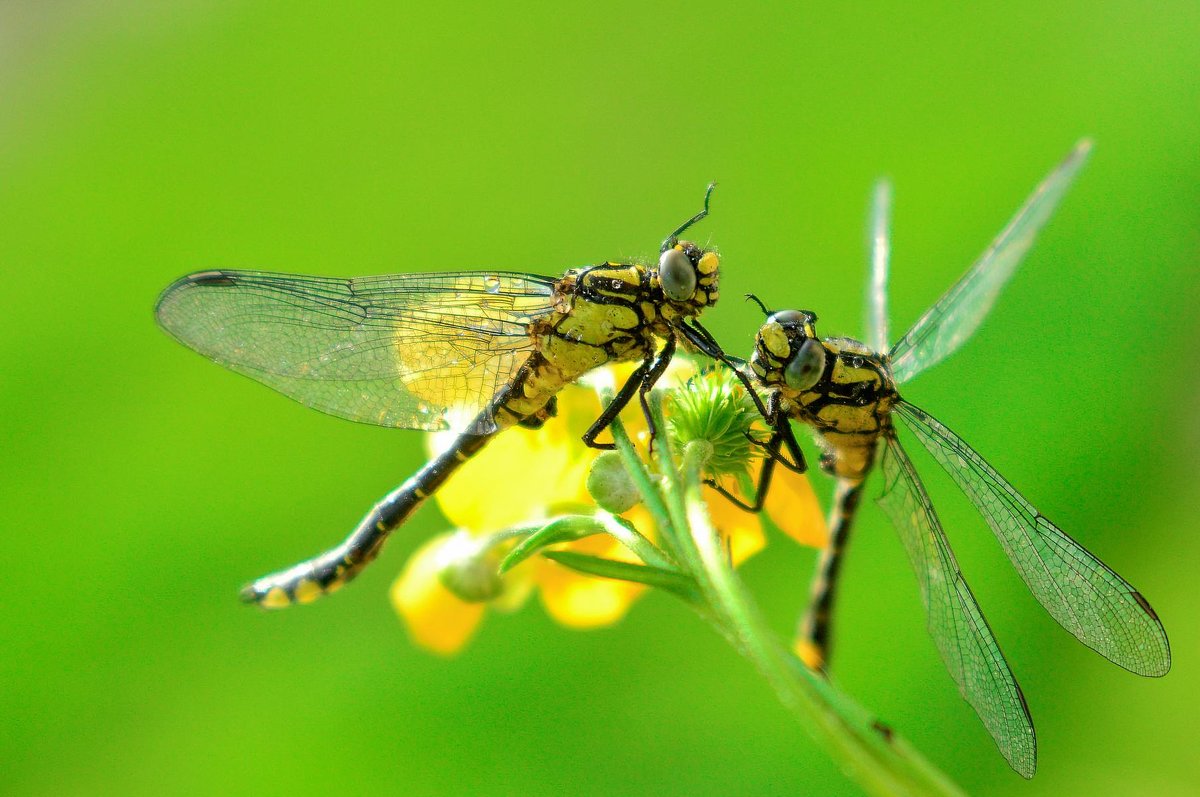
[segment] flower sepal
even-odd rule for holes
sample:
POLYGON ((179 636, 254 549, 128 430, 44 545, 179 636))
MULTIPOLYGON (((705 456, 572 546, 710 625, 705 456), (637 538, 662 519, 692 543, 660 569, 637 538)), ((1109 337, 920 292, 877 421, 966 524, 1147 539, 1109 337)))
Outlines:
POLYGON ((691 577, 678 570, 615 560, 564 550, 548 550, 541 553, 544 557, 582 574, 596 577, 628 581, 666 590, 690 602, 697 598, 697 585, 691 577))
POLYGON ((437 551, 437 576, 442 585, 457 597, 466 602, 485 603, 497 598, 505 591, 505 584, 498 570, 499 554, 496 547, 507 539, 505 534, 478 536, 459 530, 446 539, 437 551))
POLYGON ((553 519, 540 528, 524 536, 500 561, 497 572, 502 575, 530 557, 549 546, 561 543, 576 541, 606 531, 605 527, 595 518, 589 515, 568 515, 553 519))

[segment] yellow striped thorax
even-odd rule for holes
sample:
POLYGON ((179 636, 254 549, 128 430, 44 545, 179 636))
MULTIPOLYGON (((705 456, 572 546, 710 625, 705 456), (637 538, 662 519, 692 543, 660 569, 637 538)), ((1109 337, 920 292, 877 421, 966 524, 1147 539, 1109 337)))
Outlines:
POLYGON ((554 313, 532 324, 530 332, 541 358, 522 371, 498 406, 497 423, 502 427, 535 416, 561 388, 594 368, 607 363, 646 359, 661 346, 661 340, 675 335, 674 324, 697 315, 718 299, 719 255, 687 241, 679 241, 663 250, 657 265, 607 263, 569 270, 555 285, 554 313))

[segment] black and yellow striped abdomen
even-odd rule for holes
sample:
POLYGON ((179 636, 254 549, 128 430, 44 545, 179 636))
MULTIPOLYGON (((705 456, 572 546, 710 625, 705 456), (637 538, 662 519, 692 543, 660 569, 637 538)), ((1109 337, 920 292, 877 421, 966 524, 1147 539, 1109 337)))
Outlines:
POLYGON ((430 461, 415 474, 375 505, 341 544, 314 558, 287 569, 261 578, 246 586, 241 593, 242 600, 269 608, 282 608, 295 603, 308 603, 339 589, 359 574, 378 554, 388 535, 405 521, 465 462, 484 447, 494 435, 464 435, 458 437, 451 447, 430 461))

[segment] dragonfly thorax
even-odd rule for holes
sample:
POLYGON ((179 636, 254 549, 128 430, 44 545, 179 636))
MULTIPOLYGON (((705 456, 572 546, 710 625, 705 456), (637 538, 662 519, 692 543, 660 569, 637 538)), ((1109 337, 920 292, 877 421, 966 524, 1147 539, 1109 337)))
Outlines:
POLYGON ((661 345, 661 340, 675 335, 675 323, 698 314, 717 297, 718 256, 689 242, 678 242, 664 251, 657 266, 609 262, 570 271, 554 284, 553 312, 531 324, 529 333, 537 353, 514 377, 513 383, 497 396, 495 407, 496 422, 501 428, 541 417, 549 400, 563 387, 594 368, 610 363, 643 360, 652 357, 661 345))

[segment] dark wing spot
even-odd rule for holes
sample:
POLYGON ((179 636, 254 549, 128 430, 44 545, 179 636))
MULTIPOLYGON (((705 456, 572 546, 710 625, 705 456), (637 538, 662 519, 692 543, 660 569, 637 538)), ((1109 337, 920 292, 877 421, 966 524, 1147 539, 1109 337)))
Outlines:
POLYGON ((186 281, 192 284, 204 286, 231 286, 237 283, 235 279, 227 273, 219 271, 209 271, 192 274, 185 278, 186 281))
POLYGON ((1131 592, 1131 597, 1138 603, 1148 616, 1155 620, 1159 620, 1158 616, 1147 600, 1137 591, 1131 592))

